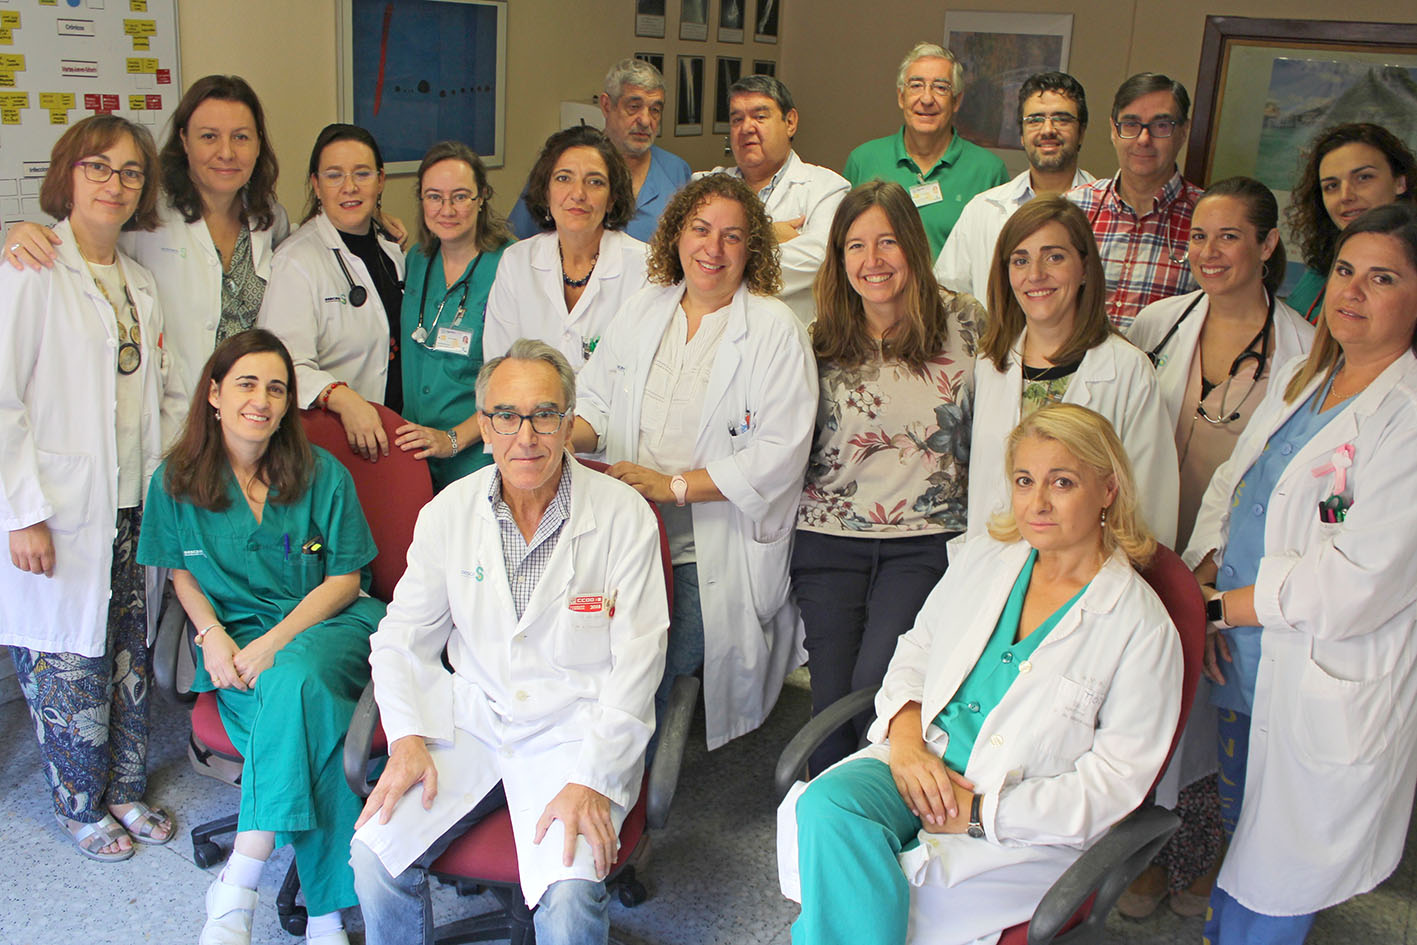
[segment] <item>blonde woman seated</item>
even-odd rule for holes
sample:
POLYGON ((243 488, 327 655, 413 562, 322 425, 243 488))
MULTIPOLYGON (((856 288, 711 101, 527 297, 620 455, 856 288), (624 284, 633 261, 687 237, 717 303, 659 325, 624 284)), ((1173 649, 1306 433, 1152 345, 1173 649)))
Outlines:
POLYGON ((792 934, 794 943, 993 943, 1002 929, 1026 920, 1051 884, 1092 844, 1140 803, 1160 770, 1173 735, 1181 696, 1182 658, 1178 636, 1160 600, 1135 569, 1148 563, 1156 544, 1139 515, 1130 463, 1108 421, 1089 409, 1062 404, 1035 411, 1005 438, 1012 507, 991 520, 989 534, 967 543, 922 608, 914 628, 901 638, 876 701, 870 745, 787 797, 780 812, 779 866, 785 893, 803 904, 792 934))

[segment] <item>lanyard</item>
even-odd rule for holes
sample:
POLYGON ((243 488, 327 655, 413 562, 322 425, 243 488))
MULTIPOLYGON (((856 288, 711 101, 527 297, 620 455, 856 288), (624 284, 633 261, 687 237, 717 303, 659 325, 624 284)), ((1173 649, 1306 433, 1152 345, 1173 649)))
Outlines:
MULTIPOLYGON (((474 276, 484 254, 479 252, 466 276, 449 288, 438 305, 433 322, 429 327, 436 329, 444 307, 455 289, 461 284, 462 290, 452 327, 459 327, 464 317, 466 309, 466 302, 471 280, 474 276)), ((425 276, 420 297, 418 323, 411 336, 415 342, 424 343, 429 335, 424 328, 424 316, 432 266, 430 264, 429 271, 425 276)))

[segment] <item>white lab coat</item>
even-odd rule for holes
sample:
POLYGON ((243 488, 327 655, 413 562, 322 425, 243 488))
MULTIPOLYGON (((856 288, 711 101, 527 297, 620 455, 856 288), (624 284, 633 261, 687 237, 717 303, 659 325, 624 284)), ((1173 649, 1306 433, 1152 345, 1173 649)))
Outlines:
MULTIPOLYGON (((1154 370, 1144 353, 1115 333, 1086 353, 1062 400, 1092 409, 1113 423, 1131 462, 1138 493, 1138 508, 1157 539, 1169 547, 1175 542, 1179 499, 1179 470, 1174 438, 1175 423, 1168 423, 1154 370)), ((976 397, 971 446, 968 529, 969 539, 987 532, 988 519, 1010 503, 1009 479, 1004 468, 1007 437, 1020 420, 1023 334, 1012 347, 1006 370, 1002 373, 981 353, 975 368, 976 397)))
POLYGON ((621 231, 603 230, 598 258, 588 284, 572 309, 567 313, 558 238, 555 231, 545 232, 505 248, 487 301, 483 338, 483 361, 505 355, 512 343, 523 336, 544 341, 563 353, 574 369, 579 371, 601 336, 628 299, 645 285, 647 245, 621 231))
MULTIPOLYGON (((160 225, 153 231, 128 231, 119 238, 120 249, 152 273, 164 315, 165 344, 187 390, 193 390, 213 349, 221 313, 223 264, 204 220, 187 222, 179 211, 162 199, 159 207, 160 225)), ((271 228, 249 231, 253 268, 259 277, 269 282, 274 248, 289 234, 289 222, 284 209, 277 203, 271 228)))
MULTIPOLYGON (((804 332, 779 300, 754 296, 741 285, 733 298, 713 361, 693 452, 693 468, 704 468, 727 500, 692 504, 692 514, 705 641, 704 687, 707 745, 710 750, 759 727, 774 705, 786 674, 805 660, 799 617, 788 592, 791 543, 814 428, 818 386, 815 362, 804 332), (730 433, 746 422, 746 432, 730 433)), ((630 300, 609 328, 579 380, 577 412, 598 434, 607 462, 637 461, 642 401, 655 354, 684 293, 683 285, 647 288, 630 300)))
POLYGON ((590 846, 580 838, 573 867, 562 866, 563 839, 559 820, 539 845, 533 843, 536 824, 547 804, 569 783, 582 784, 608 796, 617 833, 641 786, 644 751, 654 726, 653 695, 663 671, 668 615, 657 524, 646 502, 632 489, 565 456, 572 475, 570 516, 521 620, 517 620, 506 573, 498 526, 488 493, 496 466, 489 466, 449 486, 420 512, 405 572, 371 645, 372 675, 383 727, 390 741, 412 734, 426 738, 438 772, 438 793, 431 810, 424 811, 417 784, 399 802, 387 826, 373 819, 355 834, 397 876, 500 782, 504 785, 514 833, 521 883, 528 906, 534 906, 550 883, 569 878, 596 879, 590 846), (571 608, 594 596, 594 613, 571 608), (452 673, 441 662, 445 649, 452 673))
MULTIPOLYGON (((765 208, 770 219, 776 222, 805 218, 797 237, 779 244, 782 287, 777 297, 789 306, 804 328, 815 320, 815 305, 812 288, 817 274, 825 258, 831 223, 838 205, 850 189, 849 181, 831 169, 803 162, 794 150, 790 152, 775 186, 765 200, 765 208)), ((717 167, 711 173, 726 172, 742 178, 739 168, 717 167)), ((703 177, 706 172, 698 172, 694 178, 703 177)))
MULTIPOLYGON (((321 211, 283 242, 274 257, 257 325, 275 333, 286 345, 295 364, 300 407, 310 408, 326 386, 341 380, 368 402, 384 403, 389 361, 390 327, 378 290, 362 260, 348 250, 335 227, 321 211), (339 253, 356 285, 363 286, 368 294, 363 306, 353 306, 348 299, 350 285, 335 259, 334 250, 339 253)), ((380 236, 378 242, 402 281, 405 269, 403 253, 396 244, 380 236)))
MULTIPOLYGON (((983 725, 964 772, 982 796, 981 817, 986 839, 919 832, 920 845, 898 856, 912 889, 909 940, 915 943, 958 943, 995 938, 1000 930, 1027 920, 1050 885, 1114 824, 1139 806, 1164 762, 1180 713, 1183 664, 1179 637, 1162 603, 1121 553, 1108 559, 1077 601, 1039 645, 983 725)), ((967 543, 921 609, 913 628, 901 638, 875 701, 876 719, 867 733, 872 744, 850 757, 889 761, 888 723, 909 701, 921 702, 923 734, 934 753, 943 757, 949 736, 933 723, 979 660, 1031 548, 1024 542, 1000 543, 987 536, 967 543)), ((783 894, 800 901, 795 814, 800 785, 779 807, 778 857, 783 894)))
MULTIPOLYGON (((0 567, 0 644, 96 657, 105 653, 112 556, 118 506, 118 455, 116 425, 117 334, 114 311, 94 281, 66 219, 53 228, 62 240, 53 269, 36 272, 0 267, 0 530, 7 532, 47 520, 57 561, 52 578, 20 571, 6 557, 0 567)), ((143 399, 141 421, 143 493, 180 416, 186 412, 186 393, 159 344, 164 325, 151 274, 120 252, 117 258, 139 318, 143 399)), ((159 569, 147 569, 149 634, 155 628, 160 596, 159 569)))
MULTIPOLYGON (((983 305, 988 306, 988 282, 998 236, 1004 225, 1016 210, 1035 196, 1031 183, 1031 170, 1025 170, 1010 181, 977 194, 966 204, 940 252, 934 267, 935 279, 951 291, 972 293, 983 305)), ((1092 175, 1078 168, 1069 189, 1095 180, 1092 175)))
MULTIPOLYGON (((1417 613, 1417 503, 1410 501, 1417 459, 1417 359, 1408 351, 1351 401, 1290 460, 1267 501, 1265 550, 1255 585, 1255 605, 1262 631, 1243 804, 1237 828, 1217 882, 1247 908, 1270 915, 1303 914, 1323 909, 1373 888, 1394 870, 1403 852, 1417 775, 1417 649, 1412 643, 1417 613), (1314 475, 1344 443, 1354 447, 1345 493, 1353 502, 1343 523, 1320 523, 1316 506, 1332 493, 1332 475, 1314 475)), ((1303 362, 1298 360, 1275 372, 1265 398, 1207 492, 1185 560, 1193 567, 1211 550, 1223 555, 1235 486, 1264 449, 1269 438, 1322 384, 1320 377, 1288 405, 1282 391, 1303 362)))
MULTIPOLYGON (((1173 432, 1179 422, 1191 365, 1208 310, 1208 301, 1201 290, 1157 301, 1145 307, 1125 332, 1127 338, 1144 353, 1149 352, 1161 341, 1191 303, 1200 300, 1158 354, 1156 370, 1164 404, 1173 432)), ((1270 374, 1299 355, 1308 354, 1315 329, 1300 314, 1283 302, 1276 299, 1272 334, 1273 346, 1269 368, 1270 374)), ((1243 372, 1253 372, 1253 362, 1247 362, 1243 372)))

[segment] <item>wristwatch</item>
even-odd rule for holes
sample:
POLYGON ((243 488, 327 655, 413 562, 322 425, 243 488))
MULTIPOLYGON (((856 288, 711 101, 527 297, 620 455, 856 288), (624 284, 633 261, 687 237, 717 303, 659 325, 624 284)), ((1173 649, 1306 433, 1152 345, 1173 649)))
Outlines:
POLYGON ((685 506, 688 488, 688 483, 683 475, 679 474, 672 477, 670 481, 670 487, 675 499, 676 504, 679 508, 685 506))
POLYGON ((981 809, 982 795, 975 793, 972 800, 967 831, 969 836, 976 839, 984 839, 985 835, 981 815, 981 809))
POLYGON ((1206 601, 1206 618, 1209 623, 1213 624, 1219 629, 1228 629, 1233 626, 1226 620, 1225 609, 1223 601, 1223 592, 1217 593, 1206 601))
POLYGON ((456 456, 459 450, 457 433, 455 429, 449 429, 444 432, 450 440, 451 450, 450 456, 456 456))

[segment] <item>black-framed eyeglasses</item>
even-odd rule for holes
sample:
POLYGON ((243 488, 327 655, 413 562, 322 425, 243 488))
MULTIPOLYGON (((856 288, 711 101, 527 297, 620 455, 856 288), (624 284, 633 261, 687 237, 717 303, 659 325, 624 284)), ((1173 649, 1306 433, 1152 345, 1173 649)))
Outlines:
POLYGON ((1039 128, 1047 122, 1058 128, 1068 128, 1079 123, 1079 117, 1066 113, 1056 113, 1054 114, 1031 114, 1023 117, 1022 122, 1025 127, 1039 128))
POLYGON ((1139 137, 1143 130, 1147 130, 1152 138, 1170 138, 1181 122, 1171 118, 1157 118, 1147 122, 1143 122, 1133 119, 1123 119, 1114 123, 1118 136, 1125 139, 1133 139, 1139 137))
POLYGON ((438 191, 425 191, 421 196, 422 201, 430 207, 436 210, 441 208, 448 202, 456 211, 462 211, 470 207, 475 200, 479 199, 480 195, 464 190, 459 190, 446 195, 438 191))
POLYGON ((524 422, 530 421, 533 431, 539 435, 549 435, 557 433, 569 411, 559 411, 548 409, 541 409, 529 414, 522 414, 512 411, 503 410, 495 411, 481 411, 489 420, 494 432, 507 436, 513 436, 518 434, 524 422))
POLYGON ((81 160, 75 162, 73 166, 82 168, 86 179, 94 183, 106 183, 116 172, 119 176, 120 182, 127 189, 141 190, 144 184, 146 175, 142 169, 128 167, 115 168, 105 162, 81 160))

